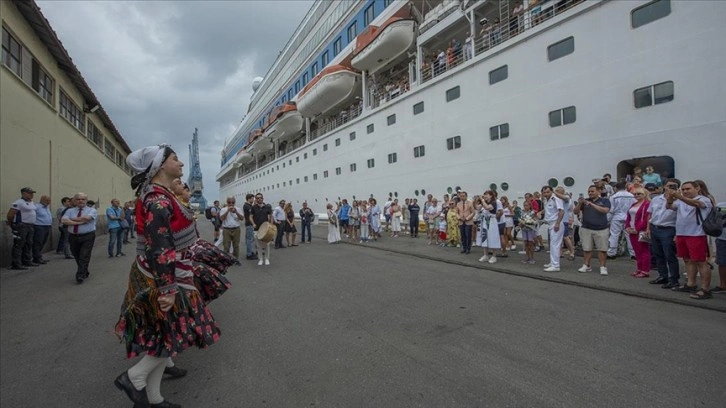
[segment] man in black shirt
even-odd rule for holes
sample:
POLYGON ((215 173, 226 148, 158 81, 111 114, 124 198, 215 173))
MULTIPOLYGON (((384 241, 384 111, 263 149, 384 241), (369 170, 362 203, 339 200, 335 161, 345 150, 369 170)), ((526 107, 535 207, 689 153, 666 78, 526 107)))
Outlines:
POLYGON ((418 236, 419 222, 419 218, 420 208, 417 202, 417 199, 414 199, 408 207, 410 215, 410 238, 417 238, 418 236))
POLYGON ((582 212, 582 225, 579 230, 580 237, 584 256, 584 265, 577 271, 584 273, 591 271, 591 261, 593 249, 598 252, 598 256, 600 267, 600 274, 606 276, 608 273, 606 265, 608 244, 607 240, 609 235, 609 224, 607 219, 607 215, 611 208, 611 204, 609 200, 600 196, 600 191, 596 185, 591 185, 588 189, 588 198, 586 199, 581 197, 574 209, 574 214, 578 215, 582 212))
MULTIPOLYGON (((255 203, 251 205, 249 220, 252 224, 254 231, 258 231, 261 225, 265 222, 272 224, 272 208, 268 205, 264 203, 264 199, 262 194, 258 193, 255 197, 255 203)), ((259 258, 258 265, 269 265, 270 263, 269 257, 271 241, 269 242, 263 242, 255 237, 255 240, 259 258)))
POLYGON ((252 206, 254 201, 254 195, 248 193, 246 196, 245 202, 243 206, 243 212, 245 223, 245 232, 246 254, 246 260, 254 260, 258 259, 254 247, 254 229, 253 224, 250 218, 252 206))
POLYGON ((302 239, 301 243, 305 243, 306 232, 307 230, 308 243, 312 242, 311 241, 311 226, 314 221, 315 216, 313 211, 308 207, 307 201, 302 203, 302 207, 299 212, 301 219, 302 239))

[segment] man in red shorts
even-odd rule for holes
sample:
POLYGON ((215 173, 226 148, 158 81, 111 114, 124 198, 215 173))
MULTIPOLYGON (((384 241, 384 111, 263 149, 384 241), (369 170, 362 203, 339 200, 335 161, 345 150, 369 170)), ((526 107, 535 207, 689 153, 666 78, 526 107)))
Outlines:
POLYGON ((700 189, 697 184, 689 181, 683 183, 680 190, 667 190, 666 196, 668 209, 676 211, 676 238, 677 256, 684 260, 687 273, 687 281, 685 285, 672 288, 676 291, 691 293, 691 299, 708 299, 712 296, 710 290, 711 270, 707 263, 708 251, 707 238, 700 223, 709 213, 712 203, 708 198, 700 194, 700 189), (696 286, 696 277, 700 272, 702 288, 698 290, 696 286))

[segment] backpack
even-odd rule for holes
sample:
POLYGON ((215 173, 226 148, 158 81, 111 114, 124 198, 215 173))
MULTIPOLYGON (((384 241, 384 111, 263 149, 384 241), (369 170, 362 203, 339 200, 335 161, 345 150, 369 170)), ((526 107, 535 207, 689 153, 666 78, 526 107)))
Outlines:
POLYGON ((207 207, 205 210, 205 215, 206 219, 211 220, 213 219, 212 212, 212 207, 207 207))
POLYGON ((724 218, 722 215, 721 209, 718 207, 713 207, 705 218, 701 214, 700 208, 696 208, 696 213, 697 223, 702 226, 702 228, 705 234, 710 236, 717 237, 721 235, 724 227, 724 218))

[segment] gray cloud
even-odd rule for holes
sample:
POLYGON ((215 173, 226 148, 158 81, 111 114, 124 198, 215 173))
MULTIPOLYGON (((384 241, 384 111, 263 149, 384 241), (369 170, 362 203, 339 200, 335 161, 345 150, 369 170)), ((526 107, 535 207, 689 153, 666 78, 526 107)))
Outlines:
POLYGON ((218 187, 215 177, 220 167, 220 153, 224 140, 228 139, 246 111, 251 94, 251 79, 265 74, 313 2, 307 1, 241 1, 107 2, 38 1, 40 7, 83 75, 132 149, 155 143, 170 142, 186 162, 188 147, 195 127, 199 128, 200 142, 200 157, 207 200, 218 198, 218 187))

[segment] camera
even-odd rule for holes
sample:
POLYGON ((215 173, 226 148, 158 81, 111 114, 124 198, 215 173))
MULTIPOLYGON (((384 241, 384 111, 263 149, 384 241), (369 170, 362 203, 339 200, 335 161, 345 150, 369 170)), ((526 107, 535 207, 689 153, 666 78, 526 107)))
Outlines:
POLYGON ((481 24, 479 25, 484 25, 488 23, 488 19, 485 17, 481 19, 480 19, 479 23, 481 24))

